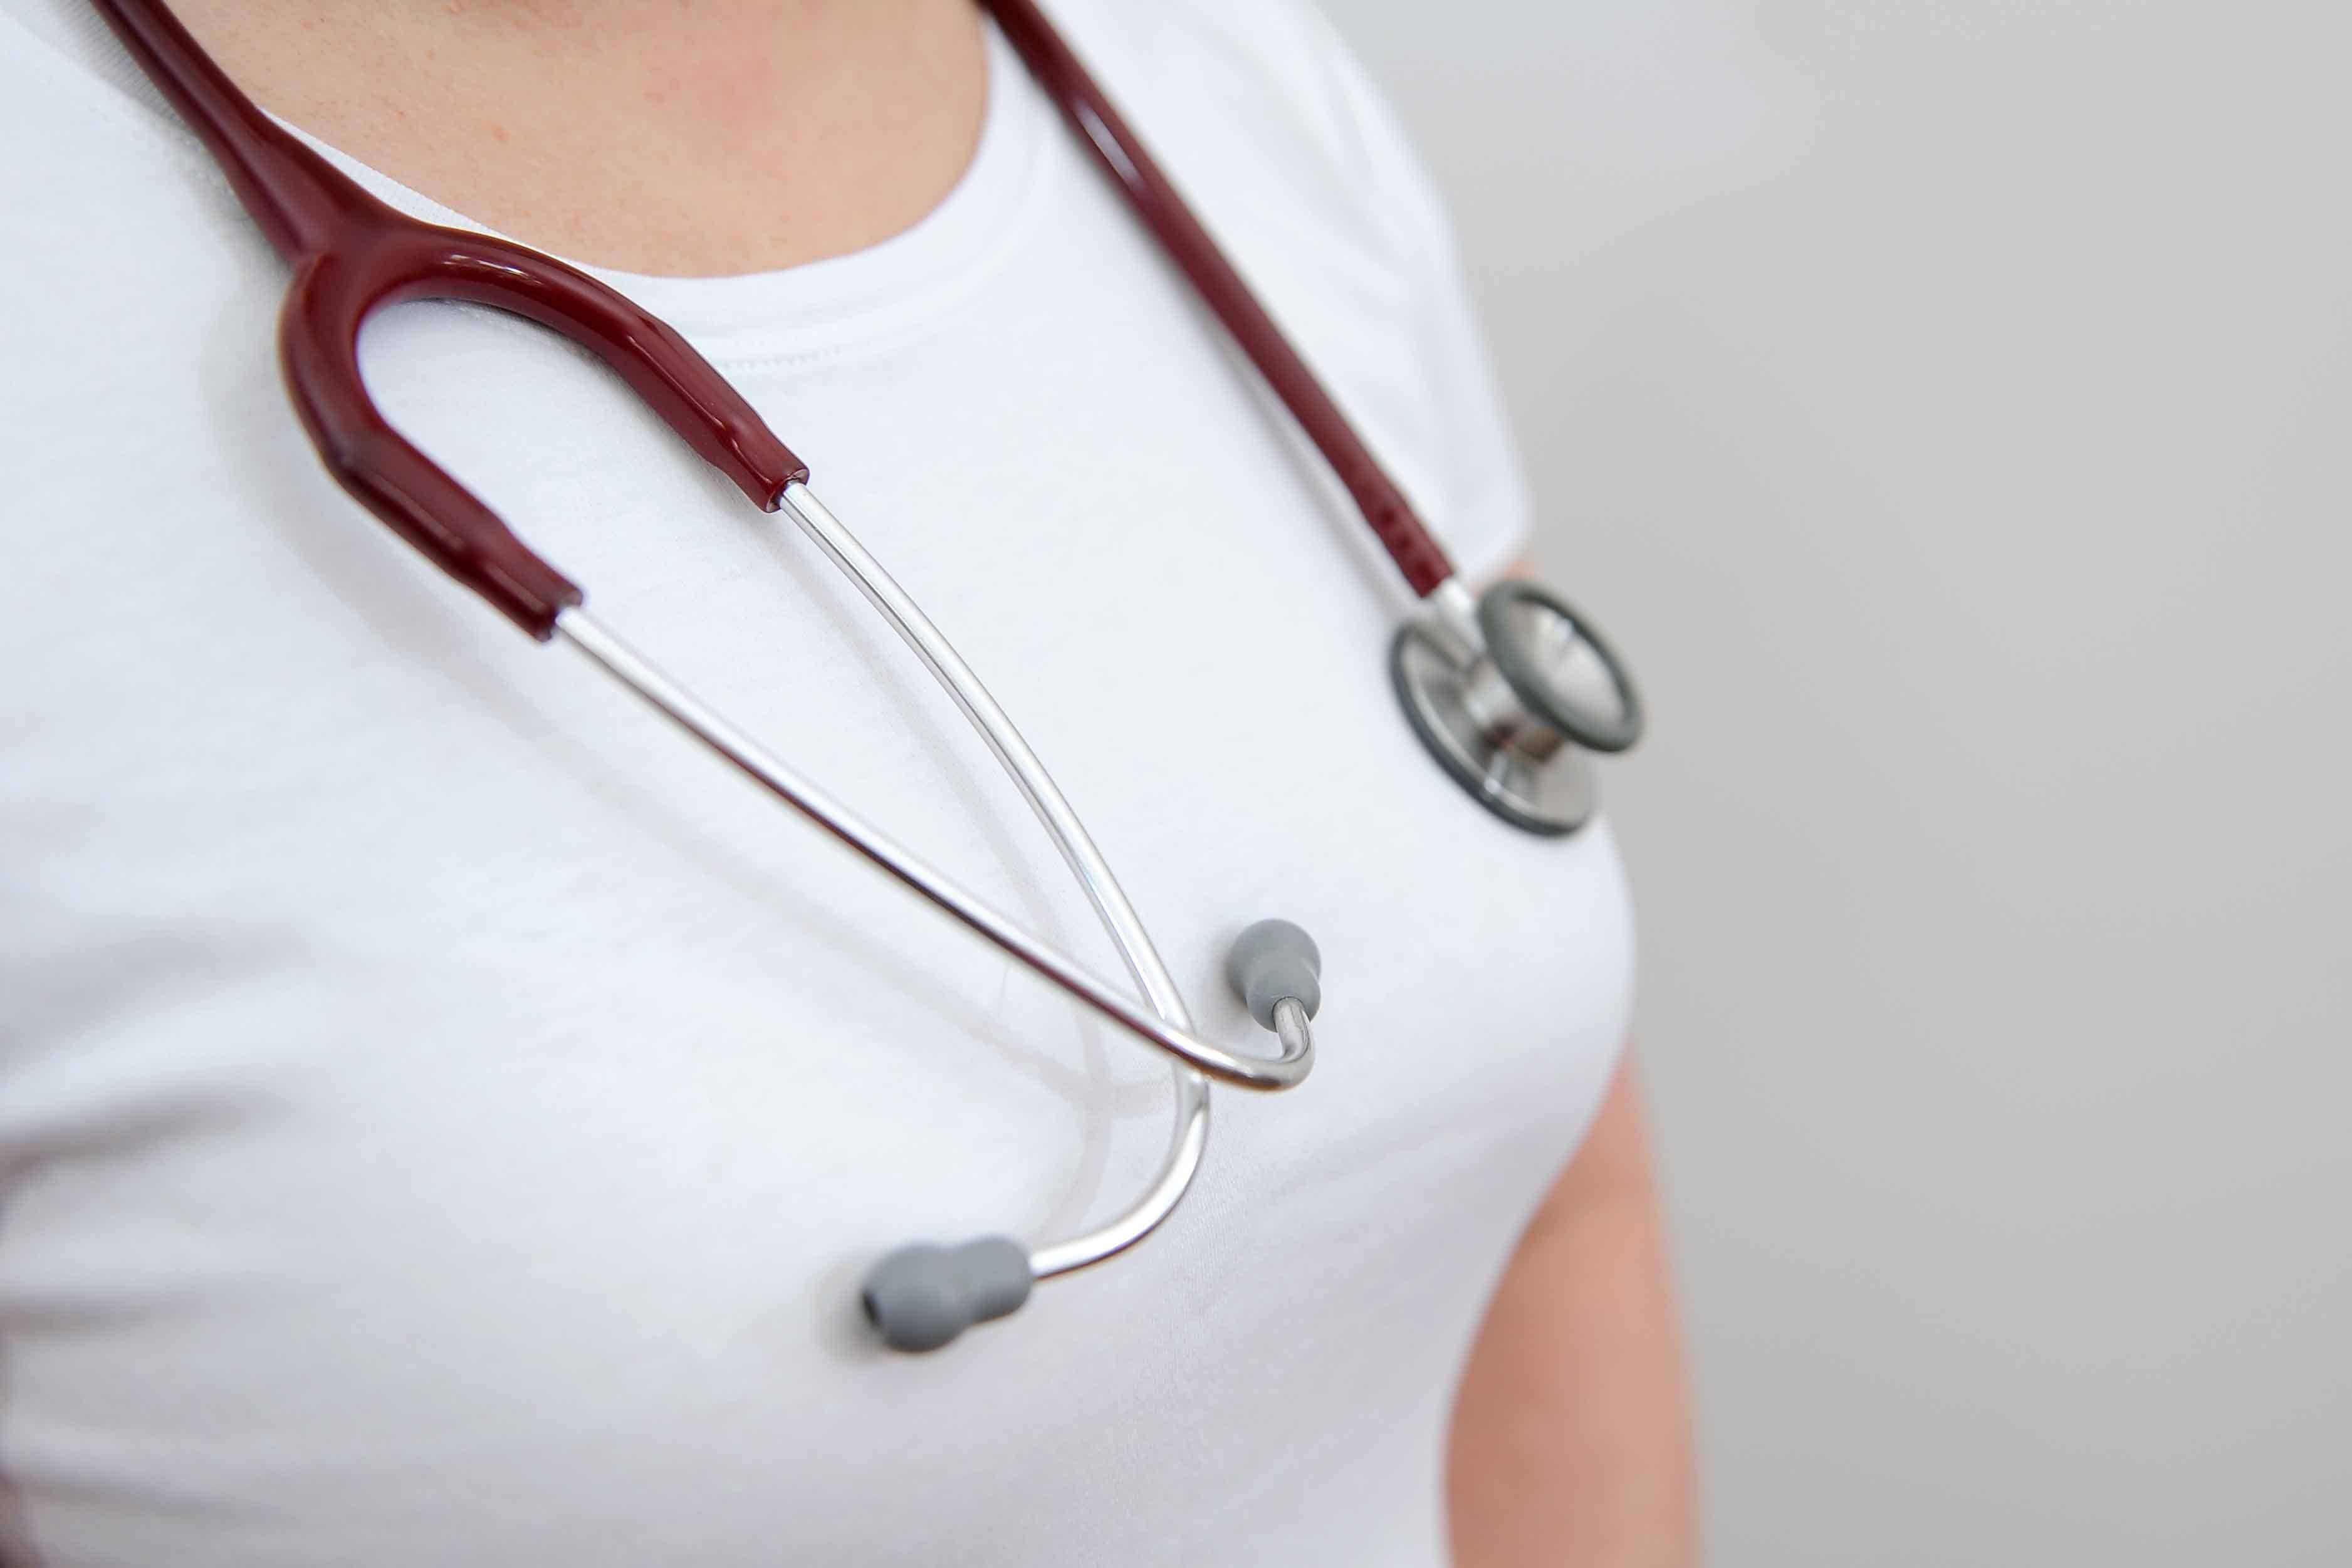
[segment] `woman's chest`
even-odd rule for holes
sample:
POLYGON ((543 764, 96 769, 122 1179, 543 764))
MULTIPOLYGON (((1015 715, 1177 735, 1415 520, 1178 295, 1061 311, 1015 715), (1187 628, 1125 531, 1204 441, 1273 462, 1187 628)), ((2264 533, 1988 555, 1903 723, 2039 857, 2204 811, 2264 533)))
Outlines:
MULTIPOLYGON (((934 1359, 884 1357, 856 1321, 856 1282, 878 1253, 915 1237, 1059 1236, 1124 1208, 1160 1160, 1172 1103, 1164 1068, 776 806, 562 649, 533 647, 443 584, 335 494, 282 422, 265 356, 214 354, 202 408, 179 411, 129 475, 54 452, 50 500, 96 518, 84 548, 9 605, 27 659, 4 795, 13 902, 0 1314, 8 1332, 12 1472, 92 1481, 132 1533, 194 1498, 245 1530, 239 1561, 296 1560, 319 1521, 424 1544, 436 1562, 541 1554, 558 1510, 576 1549, 703 1560, 783 1538, 807 1561, 938 1554, 1013 1474, 1052 1531, 1116 1514, 1115 1542, 1005 1560, 1150 1560, 1137 1476, 1270 1520, 1347 1517, 1334 1474, 1427 1489, 1454 1365, 1525 1213, 1597 1101, 1624 1028, 1631 952, 1624 890, 1605 828, 1563 844, 1512 835, 1435 773, 1392 710, 1380 655, 1395 606, 1225 365, 1176 311, 1108 342, 1091 313, 1059 322, 1034 294, 914 364, 887 354, 743 379, 817 466, 816 486, 934 615, 1018 721, 1100 843, 1212 1037, 1255 1037, 1218 973, 1232 935, 1270 913, 1305 924, 1326 957, 1318 1070, 1287 1096, 1220 1095, 1203 1175, 1161 1233, 934 1359)), ((388 408, 587 588, 603 617, 856 810, 1107 974, 1118 966, 1024 805, 919 668, 816 553, 733 499, 568 354, 464 319, 388 332, 370 368, 388 408)))

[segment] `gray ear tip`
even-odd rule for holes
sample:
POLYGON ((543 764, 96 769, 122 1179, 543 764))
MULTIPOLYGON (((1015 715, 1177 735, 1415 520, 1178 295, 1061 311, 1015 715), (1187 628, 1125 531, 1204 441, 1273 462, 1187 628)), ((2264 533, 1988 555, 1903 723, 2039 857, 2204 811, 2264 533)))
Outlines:
POLYGON ((1279 953, 1298 958, 1319 975, 1321 963, 1319 950, 1312 936, 1302 927, 1286 919, 1267 918, 1253 922, 1235 939, 1234 953, 1279 953))
POLYGON ((868 1274, 860 1298, 865 1315, 887 1345, 900 1352, 921 1352, 944 1347, 974 1323, 1007 1315, 1025 1301, 1033 1282, 1027 1250, 1009 1237, 987 1237, 950 1248, 919 1243, 899 1248, 882 1258, 868 1274))
POLYGON ((867 1276, 861 1297, 866 1316, 887 1346, 910 1352, 937 1349, 953 1341, 970 1323, 941 1248, 919 1244, 900 1248, 885 1257, 867 1276))
POLYGON ((1286 997, 1298 999, 1310 1018, 1319 1010, 1320 952, 1312 937, 1297 924, 1282 919, 1265 919, 1243 930, 1229 950, 1226 969, 1229 983, 1262 1027, 1274 1028, 1274 1007, 1286 997))

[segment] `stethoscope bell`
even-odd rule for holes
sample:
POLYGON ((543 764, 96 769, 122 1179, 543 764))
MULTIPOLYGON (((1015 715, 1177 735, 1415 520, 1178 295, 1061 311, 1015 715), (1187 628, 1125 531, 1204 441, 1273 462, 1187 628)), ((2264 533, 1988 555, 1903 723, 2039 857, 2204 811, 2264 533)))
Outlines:
POLYGON ((1574 833, 1591 818, 1599 800, 1590 753, 1624 752, 1639 740, 1645 721, 1639 696, 1619 658, 1589 620, 1539 584, 1512 578, 1492 587, 1474 604, 1466 590, 1450 579, 1429 595, 1423 613, 1402 626, 1390 647, 1392 687, 1413 731, 1446 773, 1496 816, 1525 831, 1551 837, 1574 833))

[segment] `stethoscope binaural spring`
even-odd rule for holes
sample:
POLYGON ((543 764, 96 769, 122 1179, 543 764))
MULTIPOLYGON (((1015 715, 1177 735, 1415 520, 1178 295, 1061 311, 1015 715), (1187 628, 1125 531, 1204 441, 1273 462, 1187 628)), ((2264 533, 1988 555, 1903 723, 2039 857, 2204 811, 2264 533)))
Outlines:
MULTIPOLYGON (((348 494, 539 641, 562 639, 757 784, 1035 973, 1172 1059, 1178 1102, 1170 1147, 1149 1191, 1117 1220, 1073 1238, 1034 1247, 1005 1237, 892 1251, 868 1273, 860 1300, 883 1342, 901 1351, 931 1350, 1024 1302, 1034 1284, 1098 1262, 1139 1241, 1171 1213, 1198 1171, 1207 1134, 1209 1079, 1265 1091, 1294 1088, 1311 1070, 1322 959, 1307 933, 1284 921, 1258 921, 1229 950, 1228 981, 1279 1048, 1274 1057, 1229 1050, 1199 1037, 1173 979, 1097 846, 1017 730, 935 625, 808 488, 809 471, 726 381, 672 329, 579 269, 501 238, 418 222, 373 197, 254 106, 158 0, 93 0, 133 57, 213 153, 248 213, 292 268, 278 338, 289 395, 324 464, 348 494), (844 572, 952 696, 1036 812, 1119 952, 1141 1002, 1000 913, 824 793, 587 616, 583 591, 529 550, 490 510, 393 428, 375 409, 359 372, 359 329, 377 307, 427 297, 504 309, 562 333, 600 357, 684 439, 762 509, 785 515, 844 572)), ((1623 751, 1640 737, 1643 709, 1622 664, 1589 620, 1535 584, 1509 580, 1475 597, 1412 508, 1034 0, 980 0, 1149 229, 1318 447, 1422 605, 1391 639, 1390 677, 1411 728, 1447 774, 1502 821, 1538 836, 1574 833, 1596 809, 1591 754, 1623 751)))

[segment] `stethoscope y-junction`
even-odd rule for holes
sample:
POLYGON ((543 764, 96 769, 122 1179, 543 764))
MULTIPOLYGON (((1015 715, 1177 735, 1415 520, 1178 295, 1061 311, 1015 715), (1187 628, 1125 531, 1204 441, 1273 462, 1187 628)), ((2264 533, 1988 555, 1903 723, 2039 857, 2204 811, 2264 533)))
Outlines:
MULTIPOLYGON (((278 336, 289 395, 324 464, 353 499, 535 638, 566 642, 743 773, 958 921, 1173 1061, 1178 1102, 1171 1142, 1150 1190, 1118 1219, 1073 1238, 1034 1247, 1006 1237, 893 1251, 866 1276, 862 1304, 883 1341, 898 1350, 929 1350, 1024 1303, 1033 1285, 1108 1258, 1145 1237, 1172 1211, 1198 1170, 1207 1137, 1209 1079, 1266 1091, 1295 1087, 1311 1068, 1321 959, 1307 933, 1280 920, 1251 925, 1229 952, 1228 977, 1256 1021, 1278 1038, 1275 1057, 1232 1051, 1200 1037, 1173 980, 1100 852, 1021 734, 939 629, 808 487, 809 471, 726 381, 672 329, 580 270, 507 240, 413 220, 366 193, 245 98, 159 0, 95 0, 131 53, 212 152, 249 214, 292 269, 278 336), (583 591, 529 550, 488 507, 394 429, 374 408, 359 373, 359 329, 379 306, 427 297, 491 305, 558 331, 600 357, 684 439, 763 510, 783 513, 847 576, 950 693, 1036 812, 1121 954, 1141 1002, 1001 914, 824 793, 587 616, 583 591)), ((1562 836, 1584 825, 1595 808, 1590 753, 1622 751, 1639 738, 1643 709, 1623 668, 1589 621, 1536 584, 1509 580, 1474 597, 1414 510, 1034 0, 981 1, 1150 230, 1315 443, 1422 605, 1393 637, 1391 679, 1412 728, 1444 770, 1492 814, 1531 834, 1562 836)))

